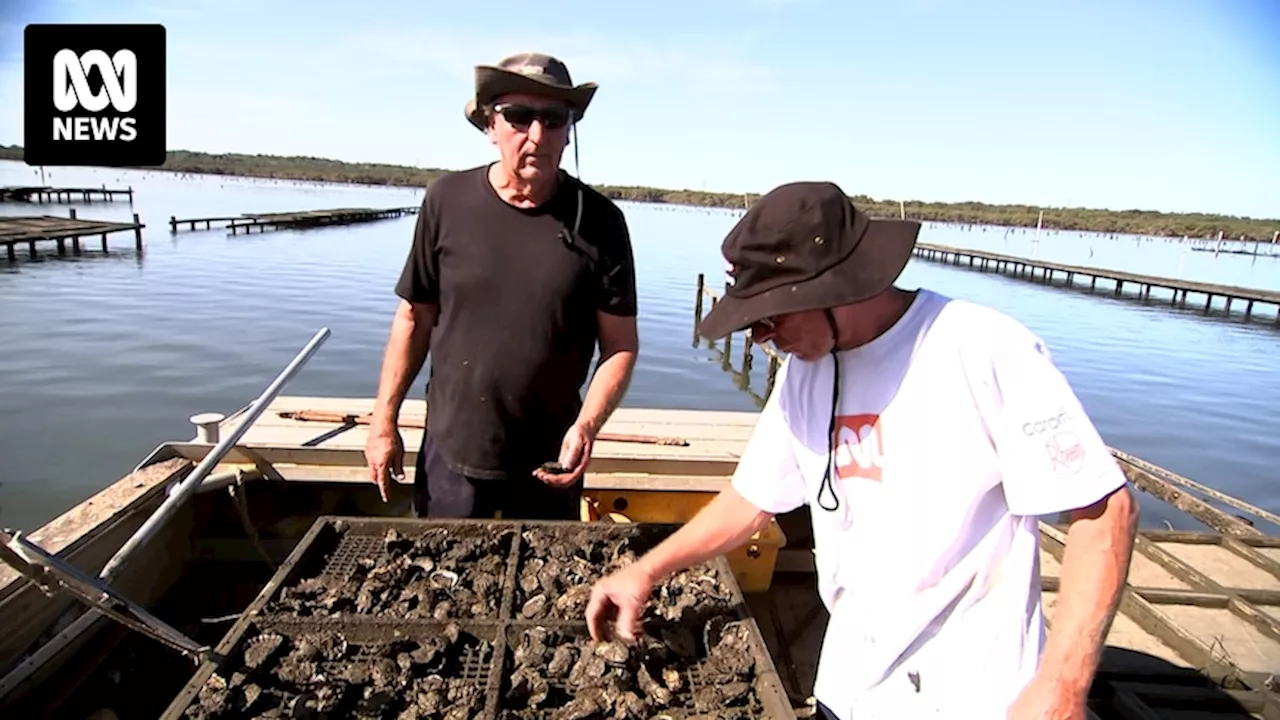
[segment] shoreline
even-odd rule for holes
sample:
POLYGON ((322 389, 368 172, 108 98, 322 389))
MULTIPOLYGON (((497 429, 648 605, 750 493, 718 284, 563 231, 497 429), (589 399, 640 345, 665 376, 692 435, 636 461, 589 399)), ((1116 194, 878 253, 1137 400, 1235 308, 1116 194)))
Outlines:
MULTIPOLYGON (((1211 213, 1172 213, 1136 210, 1120 211, 1084 208, 1063 208, 1022 205, 1002 205, 977 202, 946 203, 883 199, 855 196, 851 199, 872 217, 895 218, 903 215, 908 219, 930 222, 1013 228, 1035 228, 1042 212, 1044 230, 1216 240, 1220 232, 1226 241, 1251 241, 1272 242, 1280 231, 1280 219, 1245 218, 1211 213)), ((451 170, 376 163, 353 163, 313 157, 206 153, 180 150, 169 152, 164 166, 122 169, 341 184, 368 187, 423 188, 451 170)), ((741 210, 758 197, 760 193, 738 193, 591 184, 598 191, 616 201, 741 210)), ((23 162, 22 147, 0 145, 0 159, 23 162)))

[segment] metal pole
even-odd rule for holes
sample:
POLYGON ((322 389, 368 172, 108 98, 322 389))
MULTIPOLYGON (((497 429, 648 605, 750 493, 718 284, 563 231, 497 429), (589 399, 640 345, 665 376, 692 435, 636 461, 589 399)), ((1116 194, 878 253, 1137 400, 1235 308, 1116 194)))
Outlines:
MULTIPOLYGON (((203 486, 203 478, 232 447, 301 366, 331 333, 323 327, 256 401, 245 407, 247 416, 237 430, 223 439, 173 492, 160 508, 115 555, 98 577, 109 583, 110 577, 122 568, 131 550, 160 528, 156 518, 168 517, 193 492, 203 486)), ((80 614, 67 626, 22 661, 0 680, 0 697, 5 696, 91 627, 103 615, 94 608, 80 614)))
POLYGON ((329 328, 322 328, 252 404, 245 417, 232 432, 222 439, 152 515, 116 553, 104 567, 98 576, 108 583, 124 567, 132 553, 154 535, 195 491, 209 473, 234 446, 288 382, 310 358, 330 334, 329 328))

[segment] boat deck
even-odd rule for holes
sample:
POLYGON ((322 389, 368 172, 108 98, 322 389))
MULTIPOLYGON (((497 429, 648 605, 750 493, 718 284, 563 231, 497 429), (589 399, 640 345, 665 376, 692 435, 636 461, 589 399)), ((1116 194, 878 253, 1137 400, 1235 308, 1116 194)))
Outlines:
MULTIPOLYGON (((1258 534, 1238 536, 1227 533, 1142 530, 1137 545, 1121 610, 1107 638, 1108 652, 1099 675, 1114 706, 1138 708, 1118 717, 1178 717, 1183 710, 1221 710, 1226 704, 1244 708, 1257 717, 1277 717, 1268 689, 1280 664, 1280 537, 1258 534), (1227 692, 1209 687, 1209 679, 1234 689, 1227 692)), ((588 493, 604 494, 629 490, 685 491, 704 498, 724 487, 754 427, 756 412, 719 412, 619 408, 602 432, 675 437, 689 441, 685 446, 599 441, 587 478, 588 493)), ((358 423, 303 421, 280 415, 305 409, 359 416, 372 410, 371 398, 279 397, 245 433, 227 462, 248 463, 281 479, 368 482, 362 453, 368 427, 358 423)), ((770 592, 750 594, 751 602, 795 702, 802 702, 811 692, 826 614, 813 589, 811 540, 804 510, 782 519, 788 545, 779 553, 770 592)), ((1041 561, 1046 615, 1051 633, 1066 526, 1041 522, 1041 561)), ((412 456, 423 430, 404 426, 402 432, 407 450, 405 483, 413 482, 412 456)), ((404 403, 401 424, 424 424, 427 406, 419 400, 404 403)), ((235 415, 221 422, 220 433, 230 433, 239 420, 235 415)), ((1143 471, 1129 466, 1122 452, 1117 458, 1131 478, 1143 471)), ((643 519, 644 510, 632 506, 633 516, 643 519)), ((1190 714, 1184 717, 1230 717, 1190 714)))
MULTIPOLYGON (((601 440, 596 442, 587 482, 591 488, 630 487, 629 478, 650 476, 654 484, 646 488, 718 492, 733 469, 755 424, 756 413, 619 408, 601 432, 620 435, 639 435, 686 440, 688 445, 669 445, 601 440)), ((313 411, 359 416, 373 411, 372 398, 282 396, 273 401, 240 440, 228 461, 252 462, 247 452, 276 464, 283 463, 282 475, 315 478, 294 466, 326 465, 325 479, 366 481, 363 454, 369 426, 355 422, 321 422, 283 417, 282 413, 313 411), (353 462, 358 468, 334 474, 333 464, 349 468, 353 462)), ((407 454, 405 462, 406 483, 413 483, 413 463, 423 430, 410 424, 424 425, 427 413, 424 400, 406 400, 400 413, 401 431, 407 454)), ((220 433, 226 435, 239 425, 240 416, 233 414, 220 423, 220 433)))

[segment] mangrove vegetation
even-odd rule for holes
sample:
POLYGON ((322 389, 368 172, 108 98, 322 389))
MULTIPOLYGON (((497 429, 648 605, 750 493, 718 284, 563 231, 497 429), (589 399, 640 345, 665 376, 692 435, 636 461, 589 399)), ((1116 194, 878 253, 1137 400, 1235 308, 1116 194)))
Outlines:
MULTIPOLYGON (((897 217, 902 213, 908 218, 934 222, 1022 227, 1035 227, 1042 210, 1044 228, 1093 232, 1200 238, 1216 238, 1220 231, 1225 238, 1270 241, 1280 229, 1280 219, 1263 219, 1203 213, 1170 213, 1141 210, 1123 210, 990 204, 978 202, 942 203, 854 196, 854 203, 875 217, 897 217)), ((168 152, 165 164, 159 168, 139 168, 184 173, 215 174, 293 180, 415 187, 424 187, 449 170, 388 164, 352 163, 313 157, 206 153, 178 150, 168 152)), ((594 185, 599 191, 616 200, 705 207, 742 208, 759 196, 750 194, 627 186, 594 185)), ((0 145, 0 159, 22 160, 22 147, 0 145)))

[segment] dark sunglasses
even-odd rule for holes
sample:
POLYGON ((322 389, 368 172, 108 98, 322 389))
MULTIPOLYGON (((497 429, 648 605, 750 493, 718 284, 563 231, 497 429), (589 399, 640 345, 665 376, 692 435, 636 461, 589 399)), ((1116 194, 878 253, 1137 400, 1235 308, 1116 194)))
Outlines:
POLYGON ((536 120, 540 121, 546 129, 559 129, 564 127, 570 122, 571 112, 569 108, 561 106, 557 106, 537 108, 525 105, 503 103, 493 107, 494 111, 502 115, 507 122, 518 129, 526 129, 536 120))

